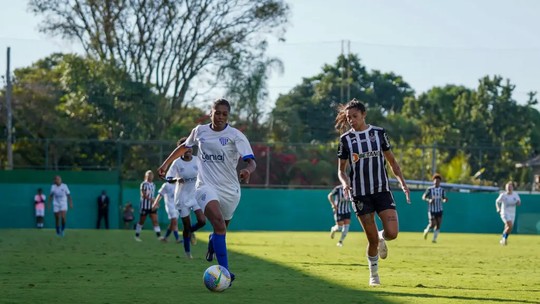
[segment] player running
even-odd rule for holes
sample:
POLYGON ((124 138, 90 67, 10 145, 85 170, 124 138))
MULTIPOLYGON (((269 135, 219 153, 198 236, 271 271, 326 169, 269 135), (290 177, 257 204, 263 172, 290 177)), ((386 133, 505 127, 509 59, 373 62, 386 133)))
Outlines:
POLYGON ((433 182, 433 186, 428 188, 423 195, 422 199, 428 202, 428 219, 429 221, 427 226, 424 230, 423 236, 425 241, 427 239, 429 231, 433 229, 433 236, 432 243, 437 243, 437 238, 440 232, 440 228, 442 223, 443 211, 443 203, 447 203, 448 199, 446 195, 446 192, 440 185, 442 177, 438 174, 434 174, 432 178, 433 182))
POLYGON ((165 209, 168 216, 169 222, 165 236, 160 237, 160 241, 166 242, 172 231, 177 243, 181 242, 178 232, 178 211, 176 208, 174 200, 175 193, 175 185, 167 182, 166 181, 158 191, 158 194, 153 204, 152 209, 159 209, 159 203, 162 197, 165 202, 165 209))
POLYGON ((504 228, 502 236, 500 243, 502 246, 506 246, 508 237, 512 231, 516 213, 516 207, 521 205, 520 197, 517 193, 513 191, 513 182, 510 181, 506 183, 505 188, 506 191, 500 194, 496 201, 496 209, 500 216, 504 224, 504 228))
POLYGON ((145 177, 143 181, 140 186, 140 214, 139 221, 136 225, 135 241, 142 242, 140 238, 140 233, 142 229, 145 222, 147 216, 150 215, 156 235, 159 239, 161 235, 157 217, 157 210, 152 208, 154 200, 155 190, 155 185, 153 182, 154 175, 152 171, 150 170, 145 172, 145 177))
POLYGON ((338 248, 343 246, 343 242, 347 235, 349 230, 350 224, 351 213, 350 209, 351 201, 345 197, 342 185, 337 185, 328 195, 328 200, 331 204, 334 216, 335 225, 331 227, 330 232, 330 237, 334 240, 335 233, 341 230, 341 235, 340 239, 337 244, 338 248))

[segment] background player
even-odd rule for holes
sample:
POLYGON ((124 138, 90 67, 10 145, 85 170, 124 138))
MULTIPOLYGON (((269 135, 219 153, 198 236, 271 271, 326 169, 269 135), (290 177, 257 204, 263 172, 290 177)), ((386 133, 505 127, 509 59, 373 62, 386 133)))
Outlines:
POLYGON ((429 221, 427 226, 424 230, 423 236, 426 241, 428 234, 430 230, 434 230, 432 242, 435 243, 437 242, 437 238, 440 232, 440 228, 442 223, 443 211, 443 203, 447 203, 448 199, 446 195, 446 192, 440 185, 442 177, 438 174, 432 175, 433 186, 427 188, 425 192, 422 197, 422 199, 428 202, 428 219, 429 221))
POLYGON ((53 201, 53 210, 55 218, 56 232, 57 236, 64 236, 65 229, 66 225, 66 218, 68 207, 68 200, 70 208, 73 208, 73 203, 68 186, 62 182, 61 176, 57 175, 54 179, 54 183, 52 184, 48 202, 53 201))
POLYGON ((156 235, 159 238, 161 235, 157 217, 157 210, 152 208, 155 192, 155 185, 153 182, 153 178, 154 176, 152 170, 146 171, 144 180, 140 186, 140 216, 139 221, 136 225, 136 229, 135 240, 141 243, 140 234, 146 219, 147 215, 150 215, 156 235))
MULTIPOLYGON (((195 198, 195 186, 197 178, 198 168, 198 161, 193 156, 193 149, 187 148, 182 156, 173 161, 166 175, 168 181, 172 181, 176 183, 176 188, 174 198, 176 206, 179 211, 183 226, 183 239, 185 255, 189 258, 192 258, 191 251, 191 245, 196 245, 196 240, 195 231, 201 228, 205 225, 206 219, 203 212, 199 206, 195 198), (190 214, 193 209, 198 222, 191 226, 190 214)), ((185 137, 178 141, 177 146, 183 144, 187 138, 185 137)))
POLYGON ((179 238, 178 229, 178 211, 176 208, 174 200, 175 190, 175 185, 167 182, 166 181, 158 191, 158 194, 153 203, 152 209, 156 210, 159 209, 159 203, 162 197, 165 202, 165 209, 168 216, 169 222, 165 236, 160 238, 163 242, 167 242, 167 238, 169 237, 172 231, 177 243, 182 242, 179 238))
POLYGON ((506 182, 505 189, 506 191, 500 194, 496 201, 496 209, 500 216, 504 224, 504 228, 500 244, 506 247, 508 237, 512 231, 516 213, 516 206, 520 206, 521 204, 520 198, 518 194, 513 191, 513 181, 506 182))
POLYGON ((340 239, 337 244, 338 248, 343 246, 343 242, 346 237, 349 230, 350 224, 351 213, 350 208, 351 201, 345 197, 342 185, 338 185, 329 193, 327 197, 332 207, 333 213, 334 215, 335 225, 331 227, 330 232, 330 236, 333 240, 335 235, 336 231, 341 231, 341 235, 340 239))

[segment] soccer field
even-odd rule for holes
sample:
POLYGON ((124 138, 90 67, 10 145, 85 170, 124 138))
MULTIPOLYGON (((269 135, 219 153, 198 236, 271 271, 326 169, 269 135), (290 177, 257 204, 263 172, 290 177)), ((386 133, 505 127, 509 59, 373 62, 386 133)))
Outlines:
POLYGON ((229 232, 228 237, 230 267, 237 277, 232 287, 222 293, 211 293, 202 284, 202 274, 210 264, 204 258, 208 232, 199 232, 199 243, 193 249, 194 260, 184 258, 182 244, 157 242, 151 231, 142 231, 143 243, 133 241, 133 232, 124 230, 67 230, 64 238, 57 238, 52 230, 0 230, 0 259, 1 303, 260 303, 528 303, 540 303, 540 237, 528 235, 510 235, 508 246, 503 247, 498 244, 499 236, 492 234, 459 234, 441 233, 437 245, 423 239, 421 233, 401 233, 397 240, 389 242, 389 257, 380 262, 381 287, 369 287, 365 252, 366 240, 362 232, 350 232, 342 249, 324 232, 229 232))

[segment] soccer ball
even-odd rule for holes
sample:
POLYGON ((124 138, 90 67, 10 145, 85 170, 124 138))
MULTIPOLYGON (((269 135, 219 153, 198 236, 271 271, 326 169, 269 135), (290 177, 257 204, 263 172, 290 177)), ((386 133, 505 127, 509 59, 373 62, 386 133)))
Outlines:
POLYGON ((222 292, 230 286, 231 278, 229 271, 225 267, 218 265, 213 265, 206 269, 203 275, 203 281, 205 285, 210 291, 217 292, 222 292))

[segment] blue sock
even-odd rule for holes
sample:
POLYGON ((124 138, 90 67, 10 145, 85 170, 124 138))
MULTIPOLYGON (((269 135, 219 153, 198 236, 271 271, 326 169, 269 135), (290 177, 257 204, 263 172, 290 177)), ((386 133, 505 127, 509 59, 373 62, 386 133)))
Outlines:
POLYGON ((215 252, 218 262, 218 264, 224 267, 228 270, 229 269, 227 252, 226 241, 226 235, 213 234, 212 241, 215 252))
POLYGON ((169 230, 168 228, 165 235, 165 238, 168 238, 170 236, 171 232, 170 228, 169 230))
POLYGON ((64 223, 62 223, 61 227, 61 231, 64 231, 65 229, 66 224, 64 223))
POLYGON ((205 225, 202 225, 198 223, 194 224, 193 224, 190 229, 191 232, 194 232, 203 227, 205 225))
POLYGON ((60 234, 60 227, 58 226, 56 226, 56 233, 59 234, 60 234))
POLYGON ((503 233, 503 238, 506 238, 504 239, 508 238, 508 233, 503 233))
POLYGON ((179 236, 178 231, 173 231, 173 234, 176 240, 179 240, 179 236))
POLYGON ((183 243, 185 252, 190 252, 190 237, 183 237, 183 243))

